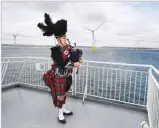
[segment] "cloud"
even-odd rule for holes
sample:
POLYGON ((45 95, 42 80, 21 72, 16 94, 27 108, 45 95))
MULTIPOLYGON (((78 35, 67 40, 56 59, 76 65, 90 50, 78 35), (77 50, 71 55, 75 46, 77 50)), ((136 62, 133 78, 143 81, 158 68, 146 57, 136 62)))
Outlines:
POLYGON ((92 13, 86 14, 88 15, 84 17, 87 19, 87 22, 94 22, 95 23, 101 21, 99 22, 107 20, 105 19, 105 15, 102 13, 98 13, 94 12, 92 13))
POLYGON ((105 20, 105 24, 95 32, 95 38, 97 42, 97 46, 121 46, 134 47, 138 46, 140 47, 144 46, 149 47, 159 47, 159 43, 156 41, 159 41, 159 23, 158 25, 159 19, 159 2, 155 2, 155 4, 151 2, 96 2, 2 2, 2 43, 13 43, 8 39, 13 39, 12 33, 20 33, 17 39, 17 43, 24 44, 54 44, 54 37, 43 37, 41 32, 36 26, 38 22, 43 22, 44 18, 44 12, 48 12, 51 16, 53 21, 55 22, 58 20, 63 18, 68 20, 68 31, 67 35, 73 42, 77 42, 78 45, 91 45, 92 41, 92 36, 91 32, 81 27, 84 26, 90 29, 94 29, 98 27, 105 20), (136 42, 139 40, 138 45, 136 42), (10 33, 7 35, 4 33, 10 33))

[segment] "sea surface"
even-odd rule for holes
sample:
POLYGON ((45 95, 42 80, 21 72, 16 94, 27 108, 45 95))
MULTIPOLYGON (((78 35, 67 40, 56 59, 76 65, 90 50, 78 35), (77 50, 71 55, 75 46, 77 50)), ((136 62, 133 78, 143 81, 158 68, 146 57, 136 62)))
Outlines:
MULTIPOLYGON (((89 47, 83 47, 81 48, 83 51, 83 56, 85 60, 97 61, 112 62, 122 63, 139 64, 148 64, 152 65, 158 69, 159 71, 159 49, 139 49, 121 48, 97 48, 95 52, 92 52, 89 47)), ((1 56, 4 57, 15 57, 24 56, 43 57, 50 57, 51 54, 50 47, 42 46, 28 46, 24 45, 14 47, 13 45, 1 45, 1 56)))

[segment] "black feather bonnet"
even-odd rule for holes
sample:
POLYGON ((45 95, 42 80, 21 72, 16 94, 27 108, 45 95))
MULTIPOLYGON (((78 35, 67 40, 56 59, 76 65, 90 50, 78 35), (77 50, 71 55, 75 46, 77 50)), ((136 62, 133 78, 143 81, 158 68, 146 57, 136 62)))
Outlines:
POLYGON ((52 19, 51 19, 49 14, 45 13, 44 16, 44 21, 46 25, 42 24, 44 23, 39 23, 38 22, 37 27, 41 28, 39 29, 42 30, 43 34, 43 36, 50 36, 55 35, 55 37, 58 37, 66 34, 67 30, 67 21, 63 19, 59 20, 54 24, 52 21, 52 19))

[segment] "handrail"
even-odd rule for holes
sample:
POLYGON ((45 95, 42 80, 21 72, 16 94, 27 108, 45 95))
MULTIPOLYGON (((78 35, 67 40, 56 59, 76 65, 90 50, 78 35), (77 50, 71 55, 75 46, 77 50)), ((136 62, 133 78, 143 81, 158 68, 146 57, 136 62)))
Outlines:
POLYGON ((148 68, 152 66, 150 65, 140 64, 136 64, 122 63, 108 62, 96 61, 92 61, 84 60, 87 62, 101 64, 108 64, 117 65, 128 66, 132 66, 143 67, 147 67, 148 68))
POLYGON ((44 57, 37 57, 33 56, 35 57, 31 56, 24 56, 22 57, 0 57, 3 59, 4 58, 5 59, 9 58, 14 59, 18 58, 16 59, 23 58, 31 58, 36 59, 34 58, 41 59, 50 59, 52 58, 44 57))
POLYGON ((152 64, 151 67, 159 76, 159 70, 157 70, 152 64))
MULTIPOLYGON (((99 61, 93 61, 85 60, 82 62, 86 62, 100 64, 107 64, 116 65, 127 66, 131 66, 142 67, 146 67, 147 68, 152 67, 153 69, 153 66, 151 65, 140 64, 136 64, 122 63, 109 62, 99 61)), ((8 58, 12 58, 10 59, 14 58, 12 59, 19 58, 27 58, 25 57, 32 59, 37 59, 35 58, 40 59, 50 59, 52 58, 44 57, 36 57, 30 56, 27 56, 23 57, 2 57, 2 59, 5 58, 3 59, 8 58)))

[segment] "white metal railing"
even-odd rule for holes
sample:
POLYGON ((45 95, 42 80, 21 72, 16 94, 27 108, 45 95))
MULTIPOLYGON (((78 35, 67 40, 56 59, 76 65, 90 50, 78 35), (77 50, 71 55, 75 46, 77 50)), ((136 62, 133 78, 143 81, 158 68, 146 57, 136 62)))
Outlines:
MULTIPOLYGON (((83 101, 86 96, 92 96, 98 98, 102 98, 131 104, 144 106, 146 105, 147 85, 147 80, 148 72, 144 71, 132 70, 121 69, 101 67, 97 67, 87 66, 86 69, 85 88, 83 101), (87 73, 88 71, 89 73, 89 74, 87 73)), ((83 72, 85 66, 81 68, 81 72, 83 72)), ((80 84, 75 86, 79 87, 81 84, 79 83, 80 84)), ((79 80, 78 80, 79 82, 81 81, 79 80)))
MULTIPOLYGON (((104 99, 137 106, 146 107, 148 112, 149 118, 150 126, 154 128, 158 128, 159 122, 159 91, 158 84, 157 80, 152 72, 152 71, 156 73, 159 79, 159 73, 157 69, 150 65, 127 64, 123 63, 98 62, 95 61, 85 61, 81 66, 78 74, 73 73, 73 77, 74 79, 72 89, 71 88, 72 95, 83 95, 83 101, 88 97, 93 97, 97 99, 104 99), (147 94, 148 91, 148 96, 147 94)), ((38 57, 9 57, 4 58, 3 56, 1 63, 2 81, 2 87, 7 86, 13 83, 18 83, 26 85, 33 87, 47 88, 44 83, 42 79, 42 74, 51 68, 52 61, 50 58, 38 57), (37 66, 40 62, 40 64, 37 68, 37 66)))
POLYGON ((8 69, 8 64, 10 60, 9 58, 6 63, 4 60, 3 60, 1 64, 1 81, 3 81, 6 73, 7 67, 8 69))
MULTIPOLYGON (((134 105, 144 106, 146 105, 147 97, 147 86, 148 70, 142 70, 142 68, 148 68, 148 65, 141 65, 117 63, 101 62, 89 61, 85 61, 81 67, 79 71, 79 74, 73 73, 74 80, 72 88, 74 92, 71 93, 75 95, 78 94, 82 94, 83 96, 83 102, 87 96, 90 96, 95 98, 106 99, 134 105)), ((9 84, 12 82, 17 82, 34 86, 34 85, 44 87, 46 87, 42 79, 42 74, 47 71, 50 67, 51 63, 52 63, 50 58, 37 57, 10 57, 10 62, 6 61, 5 63, 8 64, 8 69, 6 73, 6 76, 4 80, 2 80, 2 85, 9 84), (43 70, 37 70, 36 67, 36 63, 41 63, 42 67, 43 65, 43 70)), ((9 58, 2 58, 2 63, 4 63, 3 60, 9 58)))
POLYGON ((151 67, 149 71, 148 86, 148 92, 147 107, 149 122, 151 128, 159 128, 159 84, 152 73, 152 70, 155 70, 155 73, 159 75, 159 73, 153 66, 152 69, 151 67))

